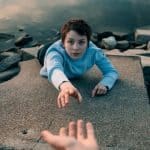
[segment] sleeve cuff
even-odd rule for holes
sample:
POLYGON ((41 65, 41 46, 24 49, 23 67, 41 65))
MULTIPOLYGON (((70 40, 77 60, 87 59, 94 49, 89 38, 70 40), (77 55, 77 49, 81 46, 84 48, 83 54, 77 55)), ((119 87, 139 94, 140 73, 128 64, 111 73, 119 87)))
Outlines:
POLYGON ((60 70, 56 69, 55 69, 52 74, 51 77, 51 81, 57 90, 59 90, 59 88, 60 84, 66 81, 69 81, 65 74, 60 70))

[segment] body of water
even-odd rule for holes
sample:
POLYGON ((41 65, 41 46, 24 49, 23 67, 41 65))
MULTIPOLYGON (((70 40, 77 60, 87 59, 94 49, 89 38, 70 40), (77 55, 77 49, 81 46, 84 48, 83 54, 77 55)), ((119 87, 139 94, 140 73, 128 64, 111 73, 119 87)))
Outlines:
POLYGON ((61 0, 30 0, 0 0, 0 33, 15 33, 19 28, 23 28, 26 31, 30 33, 35 37, 41 37, 48 34, 50 29, 59 29, 64 22, 70 18, 82 18, 86 20, 91 26, 94 32, 114 31, 115 32, 129 32, 134 31, 137 27, 150 26, 150 1, 146 0, 140 1, 142 0, 61 0))

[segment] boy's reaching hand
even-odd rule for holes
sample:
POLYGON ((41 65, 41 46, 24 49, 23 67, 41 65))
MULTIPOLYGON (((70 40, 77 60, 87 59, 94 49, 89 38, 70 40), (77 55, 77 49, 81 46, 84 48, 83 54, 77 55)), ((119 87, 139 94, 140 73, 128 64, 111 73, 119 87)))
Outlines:
POLYGON ((69 102, 69 100, 70 96, 71 96, 77 99, 79 103, 82 101, 82 97, 79 91, 69 82, 65 82, 61 84, 60 87, 60 92, 57 98, 57 104, 59 108, 65 107, 69 102))

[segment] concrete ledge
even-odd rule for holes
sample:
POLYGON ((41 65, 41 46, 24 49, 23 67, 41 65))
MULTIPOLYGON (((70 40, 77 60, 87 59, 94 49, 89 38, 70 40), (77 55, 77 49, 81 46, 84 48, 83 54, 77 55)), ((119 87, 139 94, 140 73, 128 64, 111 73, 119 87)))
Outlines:
POLYGON ((150 68, 150 50, 144 51, 146 50, 138 49, 130 49, 126 51, 122 52, 121 52, 117 49, 115 49, 110 51, 106 50, 105 49, 105 53, 108 55, 112 55, 123 56, 137 56, 141 58, 141 63, 143 68, 144 67, 149 66, 150 68))
POLYGON ((53 133, 57 133, 60 127, 67 125, 69 121, 81 118, 86 121, 89 120, 94 124, 98 141, 102 148, 102 150, 111 150, 143 149, 148 150, 150 145, 149 141, 150 125, 149 127, 150 121, 149 117, 150 115, 150 107, 148 103, 148 98, 144 82, 141 64, 139 57, 109 56, 115 66, 116 66, 120 73, 120 78, 115 86, 107 95, 93 98, 91 98, 91 91, 96 83, 98 82, 101 75, 95 67, 82 77, 80 79, 72 81, 79 89, 84 98, 82 103, 79 106, 76 101, 72 99, 67 109, 58 109, 56 106, 56 99, 58 92, 47 80, 39 76, 39 72, 40 66, 36 59, 27 61, 21 63, 21 72, 13 79, 0 85, 0 134, 1 132, 0 140, 0 144, 6 147, 13 147, 16 149, 20 149, 49 150, 48 146, 40 141, 40 131, 44 129, 50 129, 53 133))

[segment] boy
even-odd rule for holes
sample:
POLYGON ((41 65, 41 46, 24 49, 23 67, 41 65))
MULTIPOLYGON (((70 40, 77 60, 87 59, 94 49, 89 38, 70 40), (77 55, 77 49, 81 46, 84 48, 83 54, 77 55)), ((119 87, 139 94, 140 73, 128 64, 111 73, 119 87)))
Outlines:
POLYGON ((45 55, 44 61, 44 65, 41 69, 40 74, 43 76, 47 77, 50 82, 59 90, 60 90, 57 100, 57 104, 59 108, 65 107, 69 102, 69 98, 70 96, 74 97, 79 101, 77 102, 81 102, 82 98, 81 94, 80 93, 77 88, 76 89, 72 83, 71 83, 69 79, 78 77, 85 73, 88 69, 92 68, 95 63, 102 72, 103 73, 103 77, 101 81, 96 85, 92 91, 92 96, 106 94, 113 86, 118 78, 118 73, 117 71, 108 59, 104 54, 100 48, 99 48, 90 41, 90 38, 92 33, 91 28, 84 20, 80 19, 71 19, 62 26, 61 31, 61 40, 56 41, 56 42, 49 47, 45 55))

